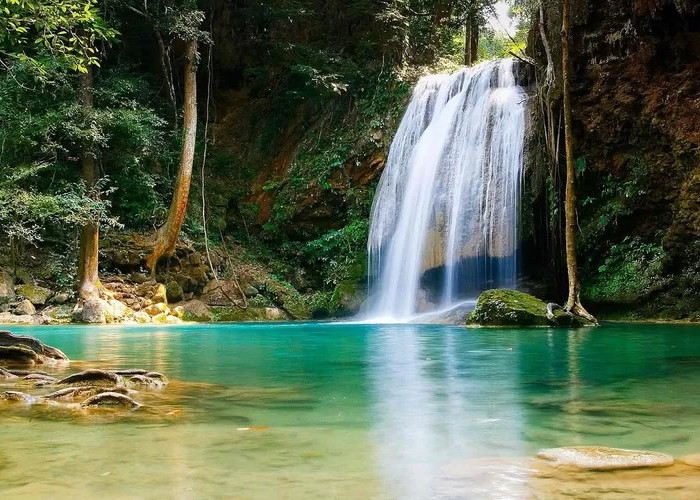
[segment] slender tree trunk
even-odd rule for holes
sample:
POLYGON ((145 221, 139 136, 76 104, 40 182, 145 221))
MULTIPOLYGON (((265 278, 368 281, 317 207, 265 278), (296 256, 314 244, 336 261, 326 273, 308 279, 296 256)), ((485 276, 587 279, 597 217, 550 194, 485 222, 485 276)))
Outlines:
POLYGON ((471 64, 475 64, 478 58, 478 49, 479 31, 479 27, 477 23, 476 16, 472 16, 470 32, 470 36, 471 64))
POLYGON ((587 312, 581 303, 580 296, 580 285, 577 262, 577 256, 575 236, 576 224, 576 201, 572 122, 571 98, 570 93, 570 62, 569 58, 570 28, 570 16, 568 0, 562 0, 562 67, 565 140, 566 172, 565 211, 565 242, 569 288, 566 309, 595 323, 595 318, 587 312))
MULTIPOLYGON (((85 300, 93 299, 99 297, 98 258, 99 226, 99 219, 84 225, 81 230, 78 270, 78 295, 80 299, 85 300)), ((98 176, 95 153, 87 149, 82 151, 80 156, 82 172, 82 177, 89 191, 94 189, 98 176)), ((93 77, 92 68, 88 65, 87 72, 80 75, 80 103, 84 113, 88 115, 93 107, 93 77)), ((93 191, 92 196, 98 196, 93 191)))
POLYGON ((183 144, 180 165, 168 217, 164 225, 156 232, 153 252, 147 257, 146 266, 153 274, 160 257, 172 255, 185 217, 189 196, 195 149, 197 118, 197 103, 196 68, 197 43, 194 39, 186 43, 185 54, 184 97, 183 144))
POLYGON ((477 56, 479 29, 476 20, 476 16, 473 14, 469 14, 465 23, 464 61, 465 66, 471 66, 476 62, 478 55, 477 56))

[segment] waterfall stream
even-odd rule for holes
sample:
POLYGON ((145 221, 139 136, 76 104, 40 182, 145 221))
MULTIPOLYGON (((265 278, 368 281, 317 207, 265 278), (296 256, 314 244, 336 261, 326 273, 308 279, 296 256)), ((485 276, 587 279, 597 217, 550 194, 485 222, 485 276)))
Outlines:
POLYGON ((392 143, 387 161, 373 203, 368 244, 370 287, 370 305, 366 315, 372 319, 390 322, 408 321, 417 314, 437 309, 448 309, 457 303, 476 298, 479 292, 487 288, 516 286, 518 271, 518 223, 525 125, 525 92, 516 84, 513 59, 485 62, 449 75, 429 75, 419 81, 392 143))

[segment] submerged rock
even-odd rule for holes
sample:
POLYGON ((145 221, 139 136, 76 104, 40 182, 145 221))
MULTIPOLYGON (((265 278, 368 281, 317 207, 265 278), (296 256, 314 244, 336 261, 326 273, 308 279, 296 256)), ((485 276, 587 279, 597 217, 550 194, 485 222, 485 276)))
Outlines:
POLYGON ((4 401, 9 402, 27 404, 33 404, 38 400, 35 397, 25 393, 16 391, 6 391, 1 393, 0 394, 0 401, 4 401))
POLYGON ((58 385, 95 386, 123 386, 124 382, 122 377, 116 373, 105 370, 94 369, 90 369, 69 376, 62 379, 57 382, 58 385))
POLYGON ((125 394, 109 391, 111 392, 103 392, 90 397, 83 402, 81 406, 85 408, 96 407, 113 407, 131 409, 135 409, 141 406, 140 404, 125 394))
POLYGON ((18 376, 0 367, 0 380, 15 380, 19 378, 18 376))
POLYGON ((537 458, 546 461, 551 465, 569 467, 585 470, 606 470, 657 467, 663 467, 673 465, 674 461, 673 457, 659 452, 636 450, 631 450, 593 446, 575 446, 542 450, 537 454, 537 458))
POLYGON ((478 298, 475 308, 468 317, 466 322, 467 326, 498 327, 577 327, 590 325, 585 319, 573 315, 552 304, 548 304, 537 298, 521 291, 506 289, 493 289, 482 292, 478 298))
POLYGON ((150 376, 146 374, 135 374, 127 382, 128 386, 135 389, 147 389, 156 390, 164 388, 168 384, 168 380, 163 376, 159 374, 156 376, 150 376))
POLYGON ((61 389, 44 396, 45 399, 52 400, 65 400, 69 401, 82 400, 106 392, 114 392, 127 395, 131 394, 135 392, 125 387, 109 387, 87 386, 74 386, 61 389))

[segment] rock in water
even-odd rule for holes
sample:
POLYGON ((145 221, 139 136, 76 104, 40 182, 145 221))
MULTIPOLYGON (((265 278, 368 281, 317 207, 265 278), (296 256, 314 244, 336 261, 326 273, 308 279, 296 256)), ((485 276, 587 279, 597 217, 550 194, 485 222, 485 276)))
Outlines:
POLYGON ((15 380, 19 378, 18 376, 0 367, 0 380, 15 380))
POLYGON ((35 397, 25 393, 14 391, 6 391, 0 394, 0 401, 3 401, 15 403, 20 403, 29 405, 33 404, 37 401, 35 397))
POLYGON ((568 467, 585 470, 603 470, 626 469, 653 467, 663 467, 672 465, 674 461, 673 457, 665 454, 651 451, 631 450, 592 446, 576 446, 574 447, 567 447, 547 449, 541 451, 537 454, 537 458, 548 461, 551 465, 568 467))
POLYGON ((18 345, 16 346, 0 346, 0 363, 7 365, 33 365, 42 363, 40 356, 34 351, 24 346, 18 345))
POLYGON ((102 393, 109 392, 118 393, 126 395, 132 394, 134 392, 125 387, 113 387, 84 386, 70 387, 58 390, 43 397, 49 400, 69 400, 67 401, 82 400, 102 393))
POLYGON ((69 362, 68 357, 60 350, 42 343, 42 342, 35 338, 27 336, 15 335, 8 331, 0 331, 0 346, 9 347, 18 346, 22 346, 27 348, 44 358, 43 363, 47 363, 47 360, 58 362, 69 362))
POLYGON ((583 318, 569 314, 560 308, 548 308, 548 304, 537 298, 521 291, 506 289, 493 289, 482 292, 479 296, 475 307, 466 320, 466 326, 499 327, 572 327, 589 326, 583 318))
POLYGON ((90 369, 69 376, 62 379, 57 382, 58 385, 83 386, 123 386, 124 382, 121 376, 109 371, 96 369, 90 369))
POLYGON ((117 392, 104 392, 88 398, 82 404, 83 408, 98 407, 113 407, 129 409, 135 409, 141 406, 140 404, 128 396, 117 392))

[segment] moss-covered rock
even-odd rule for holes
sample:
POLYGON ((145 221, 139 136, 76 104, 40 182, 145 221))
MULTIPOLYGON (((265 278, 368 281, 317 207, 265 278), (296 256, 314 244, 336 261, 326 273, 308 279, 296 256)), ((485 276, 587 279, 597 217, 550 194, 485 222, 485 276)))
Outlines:
POLYGON ((168 303, 177 302, 182 301, 184 294, 183 287, 176 281, 169 281, 166 287, 166 295, 168 303))
POLYGON ((482 292, 478 298, 476 306, 467 319, 466 326, 499 327, 575 327, 584 326, 583 320, 564 311, 558 307, 548 307, 547 303, 531 295, 520 291, 507 289, 493 289, 482 292))
POLYGON ((30 301, 35 306, 41 305, 41 306, 45 305, 52 293, 51 290, 38 286, 30 284, 24 284, 22 285, 18 285, 15 289, 16 294, 30 301))
POLYGON ((258 322, 282 320, 286 319, 284 312, 280 309, 272 307, 249 307, 245 309, 233 306, 216 306, 212 308, 215 321, 246 322, 258 322))

